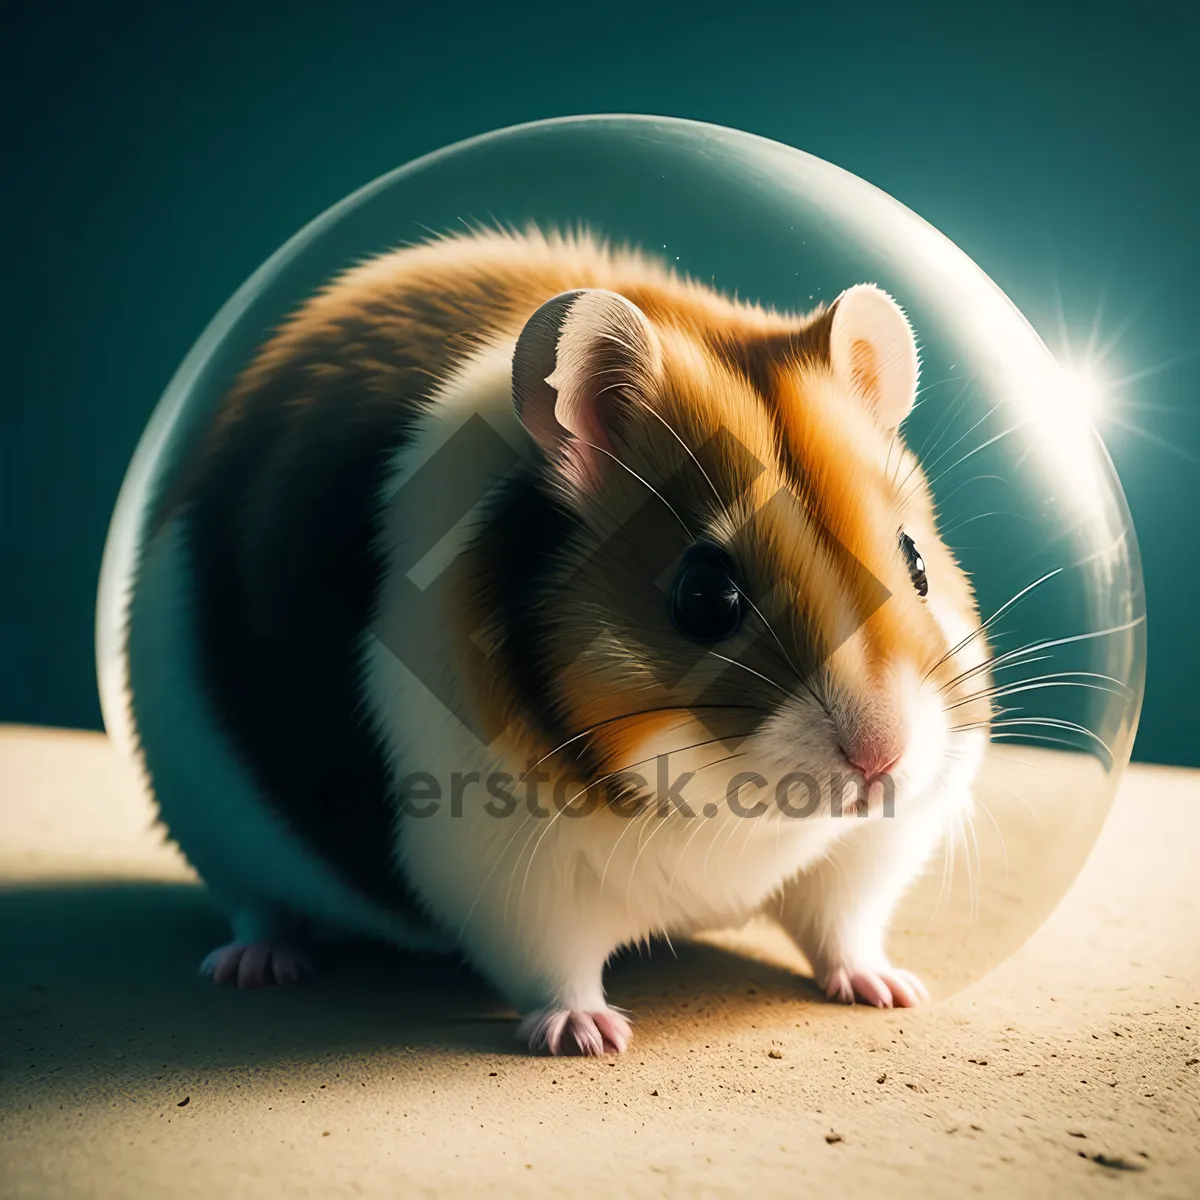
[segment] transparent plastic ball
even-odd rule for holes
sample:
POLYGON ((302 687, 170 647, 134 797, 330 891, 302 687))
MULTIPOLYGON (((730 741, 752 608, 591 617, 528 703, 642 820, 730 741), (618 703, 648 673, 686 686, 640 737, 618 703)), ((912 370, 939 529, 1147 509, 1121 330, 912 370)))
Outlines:
POLYGON ((252 275, 215 317, 172 379, 138 448, 118 503, 105 556, 98 623, 98 662, 106 721, 115 738, 128 739, 120 666, 120 618, 150 497, 164 489, 226 390, 278 323, 331 277, 356 262, 429 235, 477 227, 589 229, 613 242, 633 245, 719 291, 784 311, 805 312, 859 282, 877 283, 904 307, 916 333, 922 358, 919 399, 901 432, 931 481, 943 538, 973 580, 992 651, 996 704, 986 761, 974 784, 975 814, 904 899, 890 932, 889 952, 942 996, 983 975, 1025 941, 1064 895, 1095 842, 1132 748, 1144 682, 1144 596, 1138 549, 1124 497, 1108 456, 1065 374, 1017 309, 963 252, 918 216, 861 178, 799 150, 728 128, 658 117, 596 116, 537 122, 471 139, 412 162, 363 187, 303 228, 252 275))

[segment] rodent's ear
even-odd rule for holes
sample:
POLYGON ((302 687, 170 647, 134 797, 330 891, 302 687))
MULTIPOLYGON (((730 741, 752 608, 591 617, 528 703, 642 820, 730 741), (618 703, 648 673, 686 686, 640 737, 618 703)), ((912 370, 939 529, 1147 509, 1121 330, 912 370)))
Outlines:
POLYGON ((903 310, 886 292, 872 284, 859 284, 842 293, 833 304, 830 330, 829 357, 835 376, 864 398, 879 423, 888 430, 894 430, 908 414, 915 400, 919 368, 919 358, 913 331, 903 310))
POLYGON ((560 294, 545 302, 528 320, 518 340, 513 359, 513 402, 519 418, 549 459, 559 462, 582 480, 594 479, 605 456, 613 454, 614 440, 628 405, 650 395, 660 371, 658 342, 643 312, 619 294, 600 289, 581 289, 560 294))

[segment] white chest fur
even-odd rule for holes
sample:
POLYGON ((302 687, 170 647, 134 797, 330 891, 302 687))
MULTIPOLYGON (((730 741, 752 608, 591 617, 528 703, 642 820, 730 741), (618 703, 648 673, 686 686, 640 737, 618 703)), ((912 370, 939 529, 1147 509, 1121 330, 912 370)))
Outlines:
MULTIPOLYGON (((828 852, 855 822, 818 816, 808 820, 753 819, 731 813, 727 800, 727 771, 712 772, 712 749, 655 758, 656 746, 642 748, 662 801, 628 817, 601 807, 578 817, 570 805, 555 806, 546 787, 534 790, 500 745, 485 746, 443 702, 457 672, 447 622, 434 621, 419 632, 446 674, 438 680, 419 679, 374 631, 365 635, 370 711, 390 756, 398 796, 420 793, 404 810, 396 849, 398 864, 450 936, 523 1008, 558 1002, 570 1008, 601 1004, 600 969, 614 948, 661 933, 695 930, 741 921, 757 910, 792 876, 828 852), (669 795, 671 784, 689 775, 685 817, 669 795), (497 802, 492 784, 500 778, 514 802, 497 802)), ((510 347, 500 346, 477 357, 440 392, 412 442, 394 460, 383 499, 386 516, 383 548, 390 567, 381 590, 381 607, 390 621, 421 618, 409 599, 433 560, 448 561, 470 534, 470 516, 442 538, 417 567, 404 569, 407 546, 432 544, 429 525, 439 514, 403 504, 404 483, 435 456, 468 420, 479 415, 515 448, 527 453, 528 439, 511 414, 510 347)), ((676 732, 670 741, 677 746, 705 740, 676 732)))

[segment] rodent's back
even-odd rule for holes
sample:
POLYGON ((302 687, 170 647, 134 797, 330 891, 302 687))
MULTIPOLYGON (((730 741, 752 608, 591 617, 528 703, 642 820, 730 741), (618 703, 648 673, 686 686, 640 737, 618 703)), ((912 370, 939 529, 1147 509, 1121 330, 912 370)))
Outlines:
MULTIPOLYGON (((505 734, 506 752, 593 780, 612 779, 673 737, 688 700, 668 693, 696 665, 696 643, 673 625, 651 563, 719 548, 748 596, 777 596, 785 606, 754 645, 763 669, 716 671, 714 707, 738 712, 737 738, 755 741, 771 770, 792 770, 797 747, 814 746, 813 770, 844 761, 834 709, 853 737, 882 744, 893 677, 948 686, 964 664, 952 646, 978 622, 968 583, 936 536, 928 489, 898 438, 899 412, 880 415, 884 397, 912 404, 917 358, 908 323, 894 302, 865 284, 810 315, 780 315, 730 300, 634 252, 607 249, 585 238, 490 233, 443 239, 389 253, 342 274, 293 314, 241 374, 158 510, 158 527, 178 526, 186 540, 197 661, 205 700, 266 805, 347 885, 407 918, 421 913, 397 865, 396 769, 409 750, 435 744, 439 714, 409 742, 379 740, 422 720, 423 697, 384 716, 362 655, 386 578, 408 577, 380 547, 384 483, 407 447, 420 451, 438 393, 478 351, 493 404, 514 374, 544 390, 553 375, 553 420, 534 427, 520 401, 504 410, 530 434, 528 475, 495 489, 522 504, 494 507, 472 536, 455 597, 435 618, 411 621, 417 637, 432 636, 487 734, 505 734), (583 382, 622 401, 622 456, 595 477, 565 471, 576 460, 540 444, 544 432, 567 428, 558 405, 580 381, 561 376, 556 356, 585 338, 626 349, 626 326, 582 325, 513 371, 512 349, 536 310, 566 292, 636 314, 638 364, 654 364, 622 392, 608 360, 591 355, 583 382), (903 545, 915 531, 936 594, 916 593, 903 545), (482 660, 458 651, 477 629, 501 652, 482 660), (518 549, 542 552, 536 593, 518 549), (783 662, 803 684, 789 692, 771 678, 783 662), (570 530, 540 518, 560 505, 574 523, 570 530), (635 523, 613 517, 643 507, 652 515, 635 523)), ((448 423, 479 388, 466 372, 446 388, 448 423)), ((570 449, 592 446, 585 428, 570 449)))
POLYGON ((547 298, 570 288, 602 287, 621 292, 658 320, 738 342, 737 327, 744 324, 760 333, 785 326, 783 318, 737 305, 633 252, 612 251, 586 238, 491 233, 444 239, 385 254, 340 276, 298 309, 260 351, 221 403, 204 438, 158 506, 156 525, 182 521, 193 571, 192 591, 203 683, 209 702, 266 799, 279 798, 279 813, 353 884, 389 904, 412 907, 388 860, 395 809, 388 801, 385 759, 362 710, 361 635, 372 619, 383 565, 374 543, 382 476, 437 386, 471 353, 486 344, 516 338, 526 318, 547 298))

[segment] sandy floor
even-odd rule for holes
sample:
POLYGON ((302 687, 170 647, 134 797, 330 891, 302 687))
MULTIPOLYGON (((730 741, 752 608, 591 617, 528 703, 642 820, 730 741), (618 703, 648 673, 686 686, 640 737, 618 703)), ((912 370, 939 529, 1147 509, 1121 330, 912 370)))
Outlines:
MULTIPOLYGON (((147 827, 148 810, 131 772, 97 736, 0 728, 0 1194, 13 1197, 246 1196, 575 1193, 593 1191, 628 1195, 859 1194, 936 1197, 1105 1195, 1200 1197, 1200 774, 1148 767, 1132 769, 1082 877, 1037 935, 985 980, 924 1011, 888 1013, 825 1006, 764 941, 685 946, 619 962, 610 977, 613 998, 637 1014, 637 1039, 629 1055, 600 1062, 531 1059, 516 1053, 512 1018, 473 978, 443 962, 349 954, 306 988, 243 993, 201 986, 194 967, 226 930, 185 867, 147 827)), ((962 929, 951 920, 920 944, 928 968, 960 959, 962 929)))

